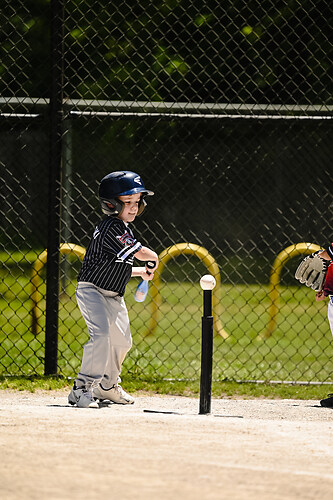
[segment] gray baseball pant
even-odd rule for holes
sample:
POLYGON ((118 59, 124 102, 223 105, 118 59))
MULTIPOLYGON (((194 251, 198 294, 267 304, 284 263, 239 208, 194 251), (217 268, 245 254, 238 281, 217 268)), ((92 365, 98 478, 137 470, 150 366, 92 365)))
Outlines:
POLYGON ((128 313, 124 299, 113 292, 103 290, 90 283, 79 282, 76 291, 77 302, 83 317, 87 325, 90 339, 84 347, 80 372, 77 377, 77 387, 85 386, 87 389, 100 383, 107 390, 118 382, 122 364, 127 353, 132 345, 132 341, 128 313))

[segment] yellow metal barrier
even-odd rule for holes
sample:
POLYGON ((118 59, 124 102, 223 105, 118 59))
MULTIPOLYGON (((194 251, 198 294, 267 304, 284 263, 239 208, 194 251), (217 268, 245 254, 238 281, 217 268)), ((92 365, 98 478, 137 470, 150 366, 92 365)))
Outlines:
POLYGON ((195 244, 189 243, 178 243, 164 250, 159 256, 160 263, 158 269, 155 273, 152 282, 151 291, 152 303, 151 301, 152 311, 150 322, 149 322, 147 334, 153 333, 157 326, 158 320, 158 314, 162 301, 160 293, 161 277, 163 270, 167 262, 172 258, 182 254, 188 254, 195 255, 200 258, 207 268, 208 272, 216 278, 216 286, 213 291, 213 302, 214 324, 215 329, 218 334, 225 338, 229 335, 225 332, 219 319, 220 308, 219 291, 221 280, 218 266, 214 259, 206 249, 195 244))
MULTIPOLYGON (((190 254, 195 255, 200 258, 207 268, 208 272, 214 276, 216 280, 216 286, 213 291, 213 302, 214 326, 218 334, 225 338, 228 336, 219 320, 220 306, 219 298, 220 278, 219 268, 214 259, 206 249, 195 244, 187 243, 181 243, 172 246, 163 251, 159 256, 160 262, 159 268, 152 281, 151 293, 152 299, 152 313, 149 325, 148 333, 153 333, 157 325, 158 310, 161 304, 161 296, 159 291, 161 284, 161 274, 166 264, 171 258, 181 254, 190 254)), ((36 335, 40 330, 39 320, 41 315, 40 301, 42 297, 40 290, 40 286, 42 282, 41 271, 47 261, 47 252, 45 249, 35 261, 32 272, 31 283, 32 317, 32 333, 36 335)), ((61 243, 60 248, 60 254, 75 254, 82 260, 85 254, 86 250, 81 246, 69 243, 61 243)))
MULTIPOLYGON (((40 290, 40 286, 42 282, 41 273, 42 268, 46 264, 47 260, 47 250, 44 250, 37 258, 34 264, 32 272, 31 283, 32 317, 32 333, 36 335, 40 331, 39 319, 41 315, 41 310, 39 306, 39 303, 42 297, 40 290)), ((60 246, 60 254, 75 254, 82 260, 85 254, 86 250, 81 246, 69 243, 62 243, 60 246)))
POLYGON ((274 262, 272 267, 270 279, 269 294, 270 303, 269 312, 269 320, 267 328, 263 334, 263 338, 269 338, 272 334, 276 327, 276 319, 278 312, 279 290, 279 286, 282 270, 287 261, 300 254, 310 254, 323 249, 316 244, 306 243, 305 242, 292 245, 286 248, 281 252, 279 253, 274 262))

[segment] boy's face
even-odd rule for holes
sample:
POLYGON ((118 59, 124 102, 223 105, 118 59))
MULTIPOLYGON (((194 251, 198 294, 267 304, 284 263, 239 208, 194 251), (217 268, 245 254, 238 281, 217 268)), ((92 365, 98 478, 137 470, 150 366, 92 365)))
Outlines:
POLYGON ((119 218, 125 222, 133 222, 138 212, 139 204, 141 197, 141 193, 136 194, 120 196, 118 198, 124 205, 124 207, 122 213, 118 215, 119 218))

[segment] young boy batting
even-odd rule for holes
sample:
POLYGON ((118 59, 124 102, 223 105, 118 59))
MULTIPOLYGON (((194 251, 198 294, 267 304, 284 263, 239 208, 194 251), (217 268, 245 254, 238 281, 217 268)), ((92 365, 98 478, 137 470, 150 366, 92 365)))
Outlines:
POLYGON ((99 187, 99 197, 103 213, 107 216, 95 228, 79 273, 76 294, 78 305, 88 328, 89 340, 84 347, 81 367, 68 398, 69 404, 84 408, 99 408, 98 401, 108 400, 120 404, 133 404, 134 400, 119 384, 121 367, 125 357, 132 345, 132 340, 127 309, 123 298, 126 285, 132 276, 139 276, 146 280, 151 280, 158 265, 158 256, 154 251, 142 245, 135 237, 129 225, 141 214, 146 205, 145 197, 155 194, 146 189, 140 176, 132 171, 111 172, 103 178, 99 187), (155 267, 133 267, 134 257, 143 262, 153 262, 155 267))

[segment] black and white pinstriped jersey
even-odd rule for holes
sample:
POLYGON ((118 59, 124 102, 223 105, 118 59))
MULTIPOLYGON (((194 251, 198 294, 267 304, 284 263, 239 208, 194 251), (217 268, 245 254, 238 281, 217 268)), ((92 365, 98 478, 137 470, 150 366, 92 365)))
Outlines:
POLYGON ((78 276, 78 281, 83 282, 89 282, 105 290, 118 292, 120 296, 124 295, 126 285, 131 277, 132 269, 134 258, 134 254, 142 248, 141 243, 137 241, 128 225, 124 222, 116 217, 108 216, 99 223, 95 229, 84 258, 82 266, 78 276))

